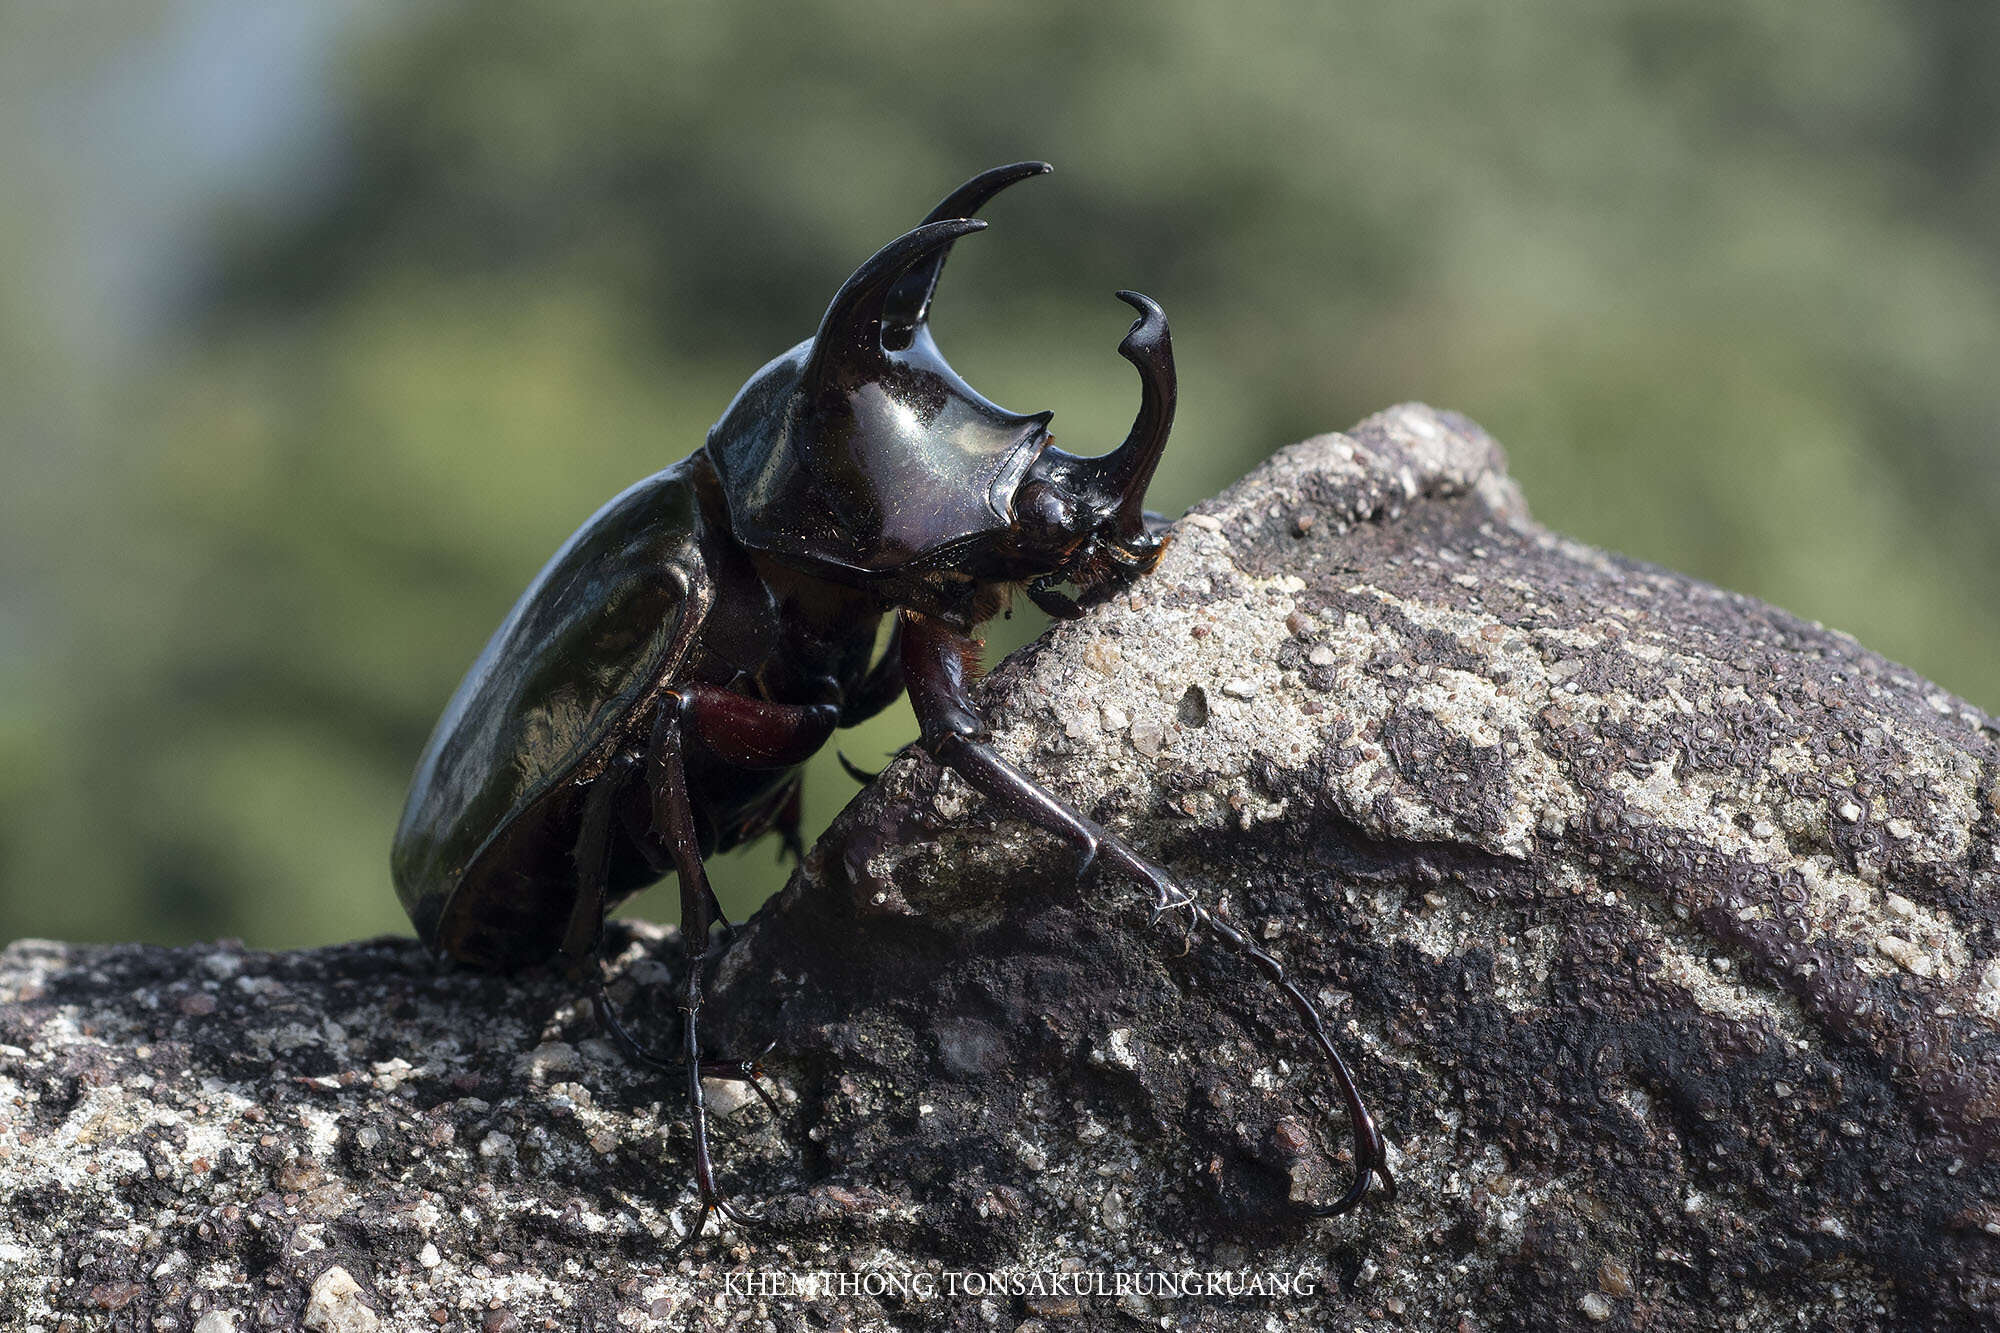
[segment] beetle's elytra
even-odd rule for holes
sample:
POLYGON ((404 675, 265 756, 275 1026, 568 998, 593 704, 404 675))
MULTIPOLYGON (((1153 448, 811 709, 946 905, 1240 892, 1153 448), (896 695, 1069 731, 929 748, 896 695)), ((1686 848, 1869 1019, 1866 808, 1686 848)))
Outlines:
POLYGON ((685 1078, 702 1214, 740 1218, 715 1187, 700 1077, 752 1077, 753 1063, 702 1061, 698 1028, 709 930, 720 920, 702 858, 771 832, 797 847, 801 766, 834 731, 876 713, 909 688, 925 750, 1011 814, 1052 831, 1151 890, 1156 912, 1186 911, 1278 984, 1340 1082, 1355 1141, 1355 1180, 1341 1200, 1305 1211, 1328 1216, 1353 1208, 1377 1177, 1393 1192, 1382 1141, 1315 1009, 1267 952, 1198 906, 1169 873, 1055 798, 993 750, 966 687, 976 625, 1001 610, 1016 587, 1054 615, 1078 614, 1063 584, 1086 592, 1142 575, 1157 561, 1164 539, 1142 504, 1172 425, 1177 386, 1166 317, 1148 297, 1118 293, 1139 315, 1118 349, 1141 373, 1142 403, 1126 441, 1103 457, 1076 457, 1052 446, 1047 414, 1015 415, 982 398, 945 363, 927 327, 930 302, 951 244, 986 225, 971 216, 1000 189, 1050 169, 1035 161, 985 171, 945 198, 920 225, 881 248, 839 288, 813 336, 763 367, 739 392, 698 451, 611 499, 557 551, 496 631, 446 707, 420 759, 392 849, 395 887, 426 945, 454 959, 501 969, 556 957, 591 989, 600 1020, 634 1058, 657 1063, 625 1035, 605 998, 597 952, 607 906, 671 871, 678 875, 686 959, 682 1053, 673 1067, 685 1078), (883 616, 896 617, 889 652, 870 661, 883 616))

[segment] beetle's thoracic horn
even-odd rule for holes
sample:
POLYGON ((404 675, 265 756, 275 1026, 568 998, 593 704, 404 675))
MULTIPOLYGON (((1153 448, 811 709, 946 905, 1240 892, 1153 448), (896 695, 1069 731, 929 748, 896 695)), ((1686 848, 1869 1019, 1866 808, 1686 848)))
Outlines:
POLYGON ((819 326, 801 385, 808 392, 826 384, 828 373, 841 366, 872 367, 881 359, 884 303, 899 278, 921 261, 942 251, 962 236, 985 228, 988 224, 981 220, 960 218, 922 224, 884 246, 860 266, 835 295, 819 326))
POLYGON ((1176 408, 1177 384, 1168 321, 1161 307, 1149 297, 1130 291, 1119 291, 1116 296, 1139 312, 1139 316, 1117 350, 1138 369, 1142 382, 1142 403, 1126 439, 1119 448, 1097 460, 1096 478, 1102 493, 1120 496, 1116 529, 1120 540, 1135 541, 1145 533, 1144 498, 1167 441, 1176 408))
MULTIPOLYGON (((931 301, 948 252, 948 246, 924 263, 913 266, 894 285, 884 307, 883 344, 893 350, 909 346, 917 328, 926 322, 931 301)), ((994 196, 1015 183, 1054 170, 1048 162, 1029 161, 993 168, 972 178, 945 197, 924 220, 926 224, 972 216, 994 196)))

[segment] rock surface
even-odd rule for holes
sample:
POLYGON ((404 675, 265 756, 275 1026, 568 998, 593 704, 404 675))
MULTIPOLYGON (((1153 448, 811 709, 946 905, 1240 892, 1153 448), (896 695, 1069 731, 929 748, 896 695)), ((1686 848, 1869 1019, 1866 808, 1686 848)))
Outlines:
MULTIPOLYGON (((1402 1194, 1331 1221, 1298 1220, 1284 1203, 1337 1193, 1348 1148, 1336 1098, 1274 993, 1232 955, 1145 925, 1143 895, 1107 873, 1075 885, 1069 854, 910 754, 861 795, 718 967, 711 1025, 718 1050, 763 1048, 787 1124, 733 1083, 710 1083, 724 1182, 766 1220, 672 1255, 689 1210, 688 1141, 673 1087, 621 1061, 554 977, 495 978, 435 967, 407 940, 290 953, 15 943, 0 960, 0 1327, 83 1330, 955 1327, 1893 1329, 1992 1327, 2000 1299, 2000 729, 1990 717, 1843 637, 1741 597, 1569 542, 1532 525, 1491 441, 1462 417, 1408 406, 1292 447, 1184 520, 1159 571, 1005 663, 985 691, 1001 750, 1173 870, 1207 903, 1261 940, 1320 1003, 1389 1137, 1402 1194)), ((672 1040, 671 932, 630 927, 617 994, 649 1041, 672 1040)))

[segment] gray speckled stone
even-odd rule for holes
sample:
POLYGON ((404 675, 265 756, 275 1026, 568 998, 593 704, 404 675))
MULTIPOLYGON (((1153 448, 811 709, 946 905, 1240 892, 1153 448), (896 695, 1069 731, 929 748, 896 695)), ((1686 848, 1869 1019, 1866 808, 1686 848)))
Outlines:
MULTIPOLYGON (((687 1206, 687 1142, 674 1090, 618 1060, 555 979, 486 977, 434 967, 407 941, 377 941, 295 954, 16 943, 0 959, 0 1327, 218 1330, 300 1327, 309 1310, 387 1329, 989 1327, 1257 1327, 1288 1319, 1344 1328, 1985 1328, 2000 1301, 2000 939, 2000 732, 1990 717, 1837 634, 1685 578, 1580 546, 1533 526, 1491 440, 1460 416, 1407 406, 1288 449, 1184 521, 1158 572, 1007 662, 986 688, 1000 748, 1157 858, 1276 953, 1328 1013, 1390 1137, 1403 1195, 1334 1221, 1292 1221, 1282 1202, 1336 1191, 1347 1145, 1328 1087, 1271 991, 1226 954, 1143 929, 1142 896, 1105 876, 1074 888, 1067 853, 911 754, 862 794, 717 970, 716 1049, 776 1048, 769 1065, 791 1127, 721 1084, 723 1177, 768 1220, 670 1257, 687 1206), (1309 1296, 844 1295, 745 1294, 732 1275, 871 1269, 887 1279, 1068 1266, 1106 1273, 1254 1268, 1304 1279, 1309 1296)), ((656 1045, 671 1040, 673 1003, 657 968, 627 1005, 656 1045)), ((625 962, 672 938, 634 927, 625 962)))

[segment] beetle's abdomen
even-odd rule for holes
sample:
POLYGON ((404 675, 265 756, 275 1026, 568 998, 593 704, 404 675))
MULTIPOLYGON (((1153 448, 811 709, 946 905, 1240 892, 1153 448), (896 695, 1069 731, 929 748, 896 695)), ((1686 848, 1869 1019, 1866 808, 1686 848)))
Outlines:
POLYGON ((697 457, 636 484, 598 511, 550 560, 489 641, 444 711, 419 762, 394 842, 392 866, 398 893, 420 934, 433 949, 485 963, 494 955, 546 957, 559 940, 575 885, 571 854, 576 822, 565 793, 612 751, 659 684, 676 668, 667 653, 690 581, 701 578, 702 514, 693 473, 706 462, 697 457), (468 942, 475 933, 506 943, 475 949, 468 942), (460 898, 467 883, 477 894, 460 898))

